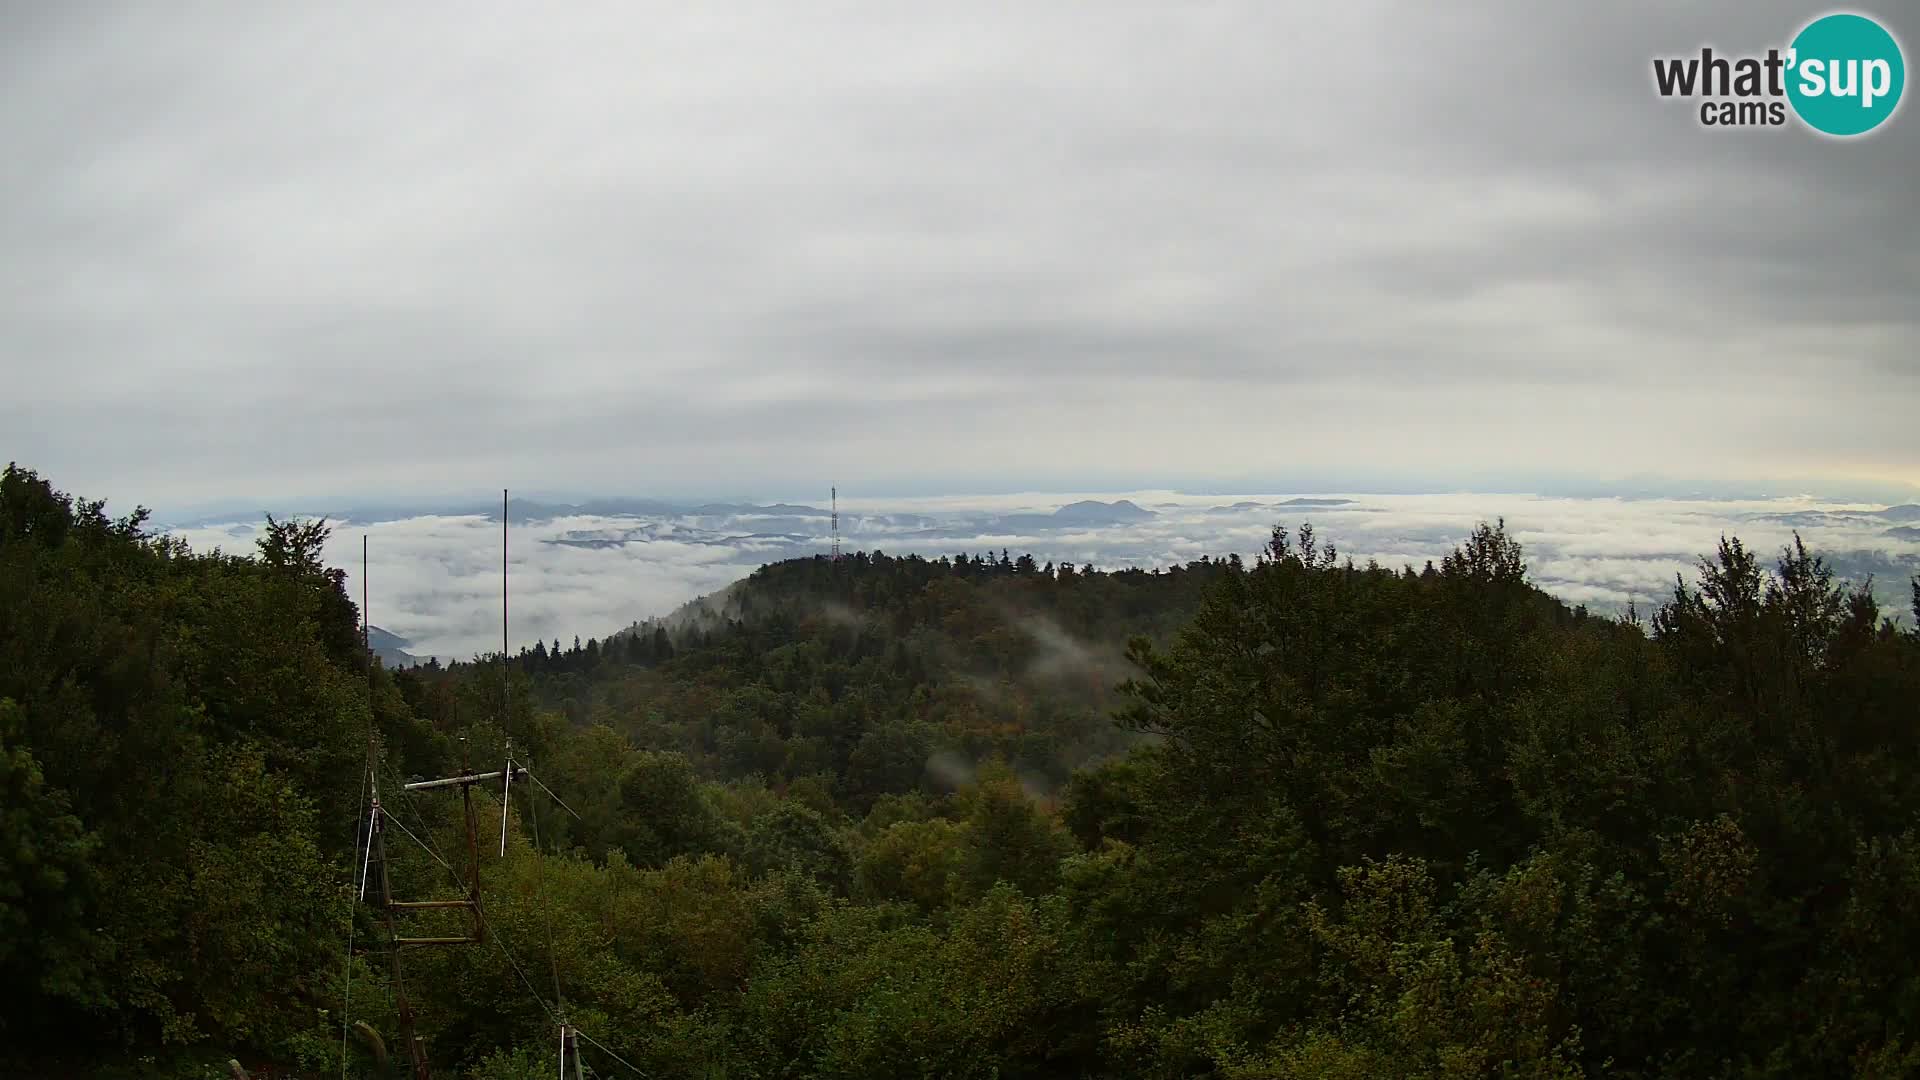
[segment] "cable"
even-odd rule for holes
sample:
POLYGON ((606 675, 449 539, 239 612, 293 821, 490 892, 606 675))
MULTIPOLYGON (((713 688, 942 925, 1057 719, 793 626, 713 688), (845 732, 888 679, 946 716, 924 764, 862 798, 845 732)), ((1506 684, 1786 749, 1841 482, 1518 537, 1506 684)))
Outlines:
POLYGON ((432 848, 416 836, 398 819, 389 814, 387 819, 395 825, 407 836, 423 849, 438 863, 456 875, 458 881, 458 873, 432 848))
MULTIPOLYGON (((359 809, 355 815, 354 855, 359 857, 361 846, 360 820, 368 811, 368 793, 375 780, 376 721, 374 707, 374 675, 373 654, 370 644, 370 613, 368 571, 368 535, 363 533, 360 613, 361 619, 363 665, 366 677, 367 733, 367 760, 363 769, 359 809)), ((364 898, 364 884, 367 867, 364 860, 355 858, 363 863, 354 891, 350 893, 347 915, 349 930, 345 959, 342 1015, 341 1078, 346 1079, 349 1030, 350 1026, 353 948, 357 927, 356 904, 364 898)), ((367 858, 371 855, 373 822, 369 815, 366 840, 367 858)))
MULTIPOLYGON (((368 814, 366 848, 356 883, 356 901, 365 901, 365 890, 370 874, 370 862, 372 850, 372 832, 375 825, 375 817, 380 811, 376 804, 368 814)), ((372 770, 370 766, 366 774, 371 778, 372 770)), ((377 801, 377 786, 374 791, 374 796, 377 801)))
POLYGON ((545 882, 545 855, 541 848, 538 826, 537 803, 529 797, 529 817, 536 856, 536 891, 538 904, 543 914, 555 992, 555 998, 561 1018, 566 1014, 564 996, 561 990, 556 950, 554 944, 551 909, 546 903, 545 882))
MULTIPOLYGON (((485 931, 485 936, 494 943, 519 978, 550 1018, 557 1024, 559 1019, 554 1009, 538 991, 508 946, 503 935, 486 918, 483 910, 480 914, 480 922, 485 931)), ((431 831, 417 806, 413 804, 412 795, 401 786, 402 802, 413 815, 423 832, 430 839, 423 845, 434 859, 447 869, 457 887, 466 888, 457 872, 443 859, 431 844, 431 831)), ((388 819, 399 825, 399 821, 390 815, 388 819)))
MULTIPOLYGON (((553 945, 550 910, 544 902, 544 853, 540 851, 537 824, 537 812, 534 808, 534 800, 529 797, 530 821, 533 835, 537 874, 536 888, 547 927, 550 960, 553 964, 553 972, 557 1001, 564 1010, 564 1001, 560 993, 557 960, 553 945)), ((545 1000, 509 948, 502 933, 481 914, 481 922, 489 939, 493 942, 532 996, 556 1025, 562 1022, 561 1015, 545 1000)), ((575 1026, 569 1025, 576 1034, 640 1077, 648 1079, 651 1075, 633 1065, 590 1035, 575 1026)), ((430 853, 453 875, 456 884, 460 884, 457 872, 430 849, 430 853)), ((411 796, 407 795, 409 809, 414 811, 416 818, 421 818, 416 808, 411 805, 411 796)), ((421 819, 422 829, 426 829, 424 819, 421 819)), ((560 802, 556 795, 555 801, 560 802)))
MULTIPOLYGON (((352 958, 357 922, 354 909, 355 901, 350 893, 347 915, 349 927, 344 969, 345 986, 343 997, 342 1023, 341 1078, 345 1080, 350 1019, 352 976, 352 958)), ((357 857, 361 846, 360 820, 366 810, 367 790, 372 777, 372 769, 363 772, 360 796, 360 808, 355 817, 354 852, 357 857)))
POLYGON ((525 776, 536 784, 563 809, 579 820, 585 821, 581 816, 550 790, 542 781, 523 766, 522 771, 525 776))
MULTIPOLYGON (((505 937, 481 912, 479 917, 486 937, 494 943, 522 983, 553 1023, 559 1024, 562 1018, 538 990, 507 944, 505 937)), ((443 859, 430 842, 431 829, 403 785, 398 785, 401 801, 413 815, 430 841, 423 841, 416 837, 393 815, 389 814, 388 819, 398 826, 450 874, 456 886, 465 887, 457 871, 443 859)), ((542 861, 536 864, 539 880, 536 887, 540 894, 542 911, 546 918, 550 959, 553 963, 556 999, 560 999, 557 963, 551 932, 551 913, 544 903, 544 855, 538 848, 537 815, 530 797, 531 824, 534 830, 535 856, 542 861)), ((572 1027, 576 1034, 640 1077, 648 1079, 651 1075, 630 1063, 599 1041, 577 1027, 572 1027)))
POLYGON ((628 1062, 603 1044, 577 1027, 572 1028, 576 1035, 585 1040, 637 1075, 645 1078, 651 1075, 628 1062))
POLYGON ((507 948, 496 928, 489 924, 485 924, 483 918, 483 923, 487 929, 489 938, 493 940, 518 976, 553 1022, 558 1023, 560 1018, 535 987, 518 962, 507 948))
POLYGON ((412 795, 399 780, 389 763, 387 769, 389 777, 396 781, 396 790, 400 792, 401 801, 412 815, 426 839, 424 841, 406 828, 403 822, 390 813, 386 817, 452 875, 456 887, 464 891, 468 887, 459 874, 441 854, 432 841, 432 830, 427 820, 413 801, 412 795))

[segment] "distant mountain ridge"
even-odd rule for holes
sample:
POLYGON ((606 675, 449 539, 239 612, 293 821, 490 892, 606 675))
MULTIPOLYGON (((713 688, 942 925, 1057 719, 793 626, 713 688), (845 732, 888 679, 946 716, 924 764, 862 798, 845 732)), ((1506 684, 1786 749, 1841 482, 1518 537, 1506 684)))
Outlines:
POLYGON ((1206 512, 1214 515, 1237 514, 1263 509, 1308 508, 1327 508, 1351 506, 1356 505, 1354 500, 1339 498, 1311 497, 1294 497, 1279 502, 1267 503, 1251 500, 1245 500, 1226 505, 1210 507, 1206 512))
MULTIPOLYGON (((508 499, 507 514, 515 521, 546 521, 569 516, 634 517, 661 516, 743 516, 766 515, 825 519, 831 511, 807 505, 779 503, 769 504, 674 501, 645 498, 612 497, 575 503, 515 498, 508 499)), ((366 524, 404 520, 421 517, 481 517, 498 522, 502 505, 498 502, 462 501, 433 501, 405 505, 310 508, 284 513, 272 511, 276 516, 322 518, 332 521, 366 524)), ((265 517, 266 510, 252 515, 234 512, 200 516, 171 524, 181 527, 221 524, 251 517, 265 517)))
MULTIPOLYGON (((713 529, 706 523, 652 521, 623 528, 598 528, 572 531, 542 543, 585 548, 614 548, 625 544, 665 539, 694 544, 725 545, 744 539, 767 540, 793 546, 788 555, 797 555, 820 543, 829 512, 805 505, 703 504, 680 509, 670 516, 677 518, 716 517, 753 529, 713 529)), ((851 536, 868 523, 913 539, 974 537, 984 532, 1047 532, 1064 529, 1124 526, 1155 520, 1161 515, 1126 499, 1112 501, 1082 500, 1062 505, 1050 513, 983 514, 945 521, 919 514, 842 514, 843 531, 851 536)), ((616 511, 612 503, 584 505, 573 512, 606 516, 638 516, 630 510, 616 511)))
POLYGON ((369 626, 367 631, 369 648, 385 667, 389 668, 408 667, 424 662, 421 658, 406 651, 412 644, 409 640, 376 626, 369 626))
MULTIPOLYGON (((575 502, 512 498, 507 503, 507 515, 516 522, 546 521, 573 516, 616 517, 708 517, 825 520, 833 511, 808 504, 698 501, 679 501, 637 497, 608 497, 575 502)), ((407 505, 312 507, 289 512, 272 511, 276 516, 325 518, 331 521, 368 524, 422 517, 481 517, 498 522, 502 509, 499 501, 436 500, 407 505)), ((993 521, 1026 523, 1123 524, 1152 520, 1159 515, 1124 498, 1110 502, 1089 499, 1066 504, 1049 514, 1026 513, 990 516, 993 521)), ((177 527, 222 524, 267 514, 261 510, 257 515, 235 512, 207 515, 172 523, 177 527)), ((1345 500, 1296 500, 1289 505, 1331 505, 1345 500)))
POLYGON ((1157 512, 1141 508, 1129 500, 1122 499, 1109 503, 1096 500, 1082 500, 1059 507, 1050 517, 1056 521, 1066 520, 1078 523, 1102 524, 1128 523, 1151 520, 1159 516, 1157 512))
MULTIPOLYGON (((1787 513, 1763 513, 1752 515, 1752 519, 1791 526, 1817 526, 1838 521, 1865 524, 1889 523, 1897 525, 1909 525, 1920 524, 1920 504, 1895 504, 1880 510, 1806 510, 1787 513)), ((1912 539, 1911 530, 1888 529, 1887 535, 1901 539, 1912 539)))

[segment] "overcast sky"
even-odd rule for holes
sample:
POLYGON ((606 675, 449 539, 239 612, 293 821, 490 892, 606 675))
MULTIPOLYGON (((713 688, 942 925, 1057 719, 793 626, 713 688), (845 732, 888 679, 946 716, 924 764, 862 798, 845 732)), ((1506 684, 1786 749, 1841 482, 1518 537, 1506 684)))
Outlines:
MULTIPOLYGON (((1920 120, 1910 102, 1875 135, 1842 143, 1799 130, 1703 131, 1692 107, 1653 95, 1652 56, 1781 46, 1819 8, 1764 0, 1699 3, 837 3, 703 4, 427 4, 5 4, 0 23, 0 450, 75 492, 168 505, 251 497, 564 488, 641 494, 1004 491, 1204 486, 1243 490, 1522 489, 1667 480, 1896 497, 1920 484, 1920 120)), ((1889 2, 1877 11, 1915 55, 1920 16, 1889 2)))

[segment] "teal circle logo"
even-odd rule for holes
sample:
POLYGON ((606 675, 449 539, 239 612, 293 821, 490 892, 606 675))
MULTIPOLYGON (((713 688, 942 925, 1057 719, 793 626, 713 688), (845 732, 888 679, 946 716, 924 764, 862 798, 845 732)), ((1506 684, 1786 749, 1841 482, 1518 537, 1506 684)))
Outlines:
POLYGON ((1897 109, 1904 86, 1904 59, 1895 37, 1874 20, 1857 14, 1839 13, 1818 18, 1800 31, 1790 44, 1787 94, 1794 110, 1807 125, 1827 135, 1846 137, 1867 133, 1886 121, 1897 109))

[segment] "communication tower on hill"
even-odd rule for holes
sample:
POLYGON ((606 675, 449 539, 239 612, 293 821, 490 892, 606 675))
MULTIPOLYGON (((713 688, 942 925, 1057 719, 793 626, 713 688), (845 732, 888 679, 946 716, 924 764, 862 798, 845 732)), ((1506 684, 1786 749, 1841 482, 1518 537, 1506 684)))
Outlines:
POLYGON ((831 489, 831 557, 833 561, 839 561, 842 557, 838 525, 837 502, 837 485, 831 489))

